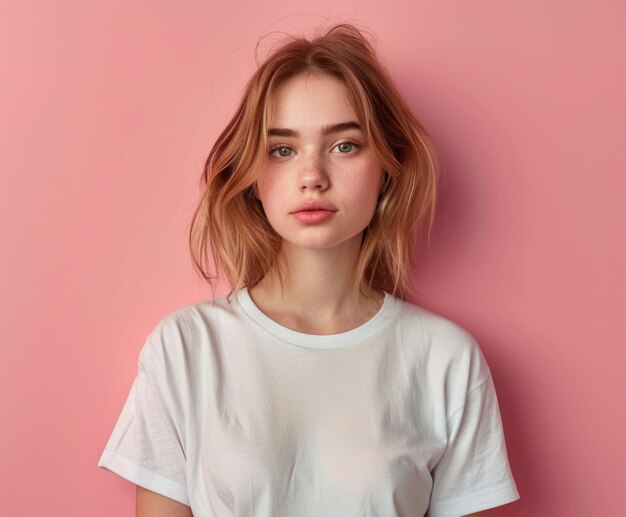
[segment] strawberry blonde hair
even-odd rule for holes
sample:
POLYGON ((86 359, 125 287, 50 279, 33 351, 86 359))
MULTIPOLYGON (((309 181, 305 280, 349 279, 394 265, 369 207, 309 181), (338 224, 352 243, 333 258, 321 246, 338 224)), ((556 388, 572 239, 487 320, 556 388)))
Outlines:
POLYGON ((217 139, 208 156, 201 179, 202 194, 192 219, 189 235, 189 244, 194 268, 213 287, 212 281, 218 278, 219 269, 223 272, 233 291, 243 287, 252 287, 274 268, 283 284, 286 268, 280 256, 281 238, 269 224, 260 201, 253 194, 254 181, 265 165, 268 152, 267 133, 270 104, 277 87, 292 77, 304 73, 327 74, 343 82, 358 120, 384 171, 384 184, 373 218, 365 230, 353 279, 354 291, 365 293, 368 288, 381 289, 405 300, 414 263, 414 250, 419 230, 427 224, 430 237, 434 216, 438 170, 436 156, 431 140, 398 91, 390 77, 379 61, 371 44, 354 25, 343 23, 333 26, 311 40, 301 37, 291 36, 260 65, 249 80, 235 113, 217 139), (217 274, 211 274, 211 257, 217 274))

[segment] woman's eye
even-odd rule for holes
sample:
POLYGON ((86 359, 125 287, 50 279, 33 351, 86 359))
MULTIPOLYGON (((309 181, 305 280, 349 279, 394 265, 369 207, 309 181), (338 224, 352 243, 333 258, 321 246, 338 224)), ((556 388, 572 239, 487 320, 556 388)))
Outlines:
POLYGON ((285 157, 289 156, 291 152, 291 148, 284 146, 279 146, 271 149, 270 154, 272 154, 278 151, 278 153, 281 157, 285 157))
POLYGON ((353 148, 359 147, 359 145, 351 142, 344 142, 342 143, 341 143, 336 146, 340 151, 342 153, 348 153, 353 150, 353 148))

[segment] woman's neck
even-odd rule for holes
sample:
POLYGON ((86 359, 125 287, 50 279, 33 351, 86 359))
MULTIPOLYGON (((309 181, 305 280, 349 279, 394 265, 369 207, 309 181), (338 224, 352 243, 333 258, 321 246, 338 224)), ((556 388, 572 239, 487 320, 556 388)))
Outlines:
POLYGON ((367 289, 365 294, 360 292, 355 295, 352 280, 356 263, 357 253, 333 253, 328 250, 317 251, 296 249, 284 254, 287 273, 282 289, 276 272, 269 273, 257 284, 248 290, 251 297, 260 310, 279 323, 294 330, 312 334, 335 334, 356 328, 373 317, 381 307, 384 296, 384 292, 367 289))

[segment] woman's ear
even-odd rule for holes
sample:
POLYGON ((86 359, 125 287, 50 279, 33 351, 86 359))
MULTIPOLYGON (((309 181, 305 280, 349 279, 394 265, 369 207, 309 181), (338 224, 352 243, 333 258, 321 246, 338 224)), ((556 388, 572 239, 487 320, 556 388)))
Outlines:
POLYGON ((252 188, 253 194, 256 199, 260 200, 260 194, 258 188, 256 180, 253 184, 252 188))

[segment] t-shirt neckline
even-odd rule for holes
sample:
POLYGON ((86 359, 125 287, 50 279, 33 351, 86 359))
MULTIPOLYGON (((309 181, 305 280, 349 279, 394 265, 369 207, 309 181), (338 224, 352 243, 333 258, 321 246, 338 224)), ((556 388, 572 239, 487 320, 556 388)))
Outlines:
POLYGON ((374 316, 356 328, 340 333, 323 335, 303 333, 289 328, 277 322, 261 311, 251 298, 247 287, 242 287, 237 294, 237 299, 247 315, 258 325, 277 338, 293 345, 310 348, 325 349, 342 348, 355 345, 362 342, 383 328, 392 317, 396 303, 394 296, 385 291, 382 305, 374 316))

